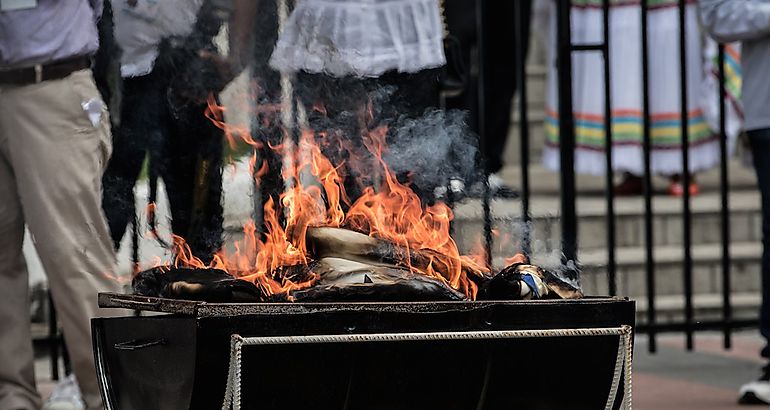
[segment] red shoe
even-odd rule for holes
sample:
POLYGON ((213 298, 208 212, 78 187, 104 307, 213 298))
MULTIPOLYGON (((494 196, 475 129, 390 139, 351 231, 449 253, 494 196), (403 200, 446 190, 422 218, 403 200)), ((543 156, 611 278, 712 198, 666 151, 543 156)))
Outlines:
MULTIPOLYGON (((670 196, 680 197, 684 195, 684 191, 682 183, 678 181, 672 181, 668 188, 668 192, 670 196)), ((700 192, 699 185, 695 182, 691 182, 689 186, 689 190, 690 196, 697 196, 700 192)))

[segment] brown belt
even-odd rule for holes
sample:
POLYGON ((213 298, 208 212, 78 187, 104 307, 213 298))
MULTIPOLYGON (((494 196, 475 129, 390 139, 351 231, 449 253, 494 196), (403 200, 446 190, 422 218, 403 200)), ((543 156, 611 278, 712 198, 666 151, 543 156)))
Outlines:
POLYGON ((91 67, 91 60, 87 57, 81 56, 65 60, 61 60, 47 64, 40 64, 30 67, 6 70, 0 69, 0 84, 23 85, 36 84, 44 81, 65 78, 74 72, 91 67))

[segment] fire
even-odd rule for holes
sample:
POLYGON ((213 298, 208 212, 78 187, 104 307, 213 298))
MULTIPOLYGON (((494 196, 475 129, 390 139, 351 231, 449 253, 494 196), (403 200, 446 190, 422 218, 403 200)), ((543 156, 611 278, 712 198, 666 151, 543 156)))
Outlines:
MULTIPOLYGON (((490 270, 484 264, 483 257, 460 254, 457 244, 450 234, 450 224, 454 217, 452 210, 446 204, 439 202, 430 206, 424 206, 420 199, 408 185, 400 182, 382 158, 387 149, 386 140, 388 128, 380 125, 363 134, 363 145, 372 157, 373 173, 382 177, 377 185, 365 187, 361 196, 352 202, 344 188, 341 164, 336 165, 324 155, 315 132, 311 130, 302 130, 297 147, 288 141, 278 146, 269 148, 279 153, 298 152, 295 167, 285 167, 282 175, 287 187, 278 198, 268 200, 264 207, 263 217, 266 232, 262 236, 258 235, 255 223, 250 221, 243 227, 244 238, 234 244, 235 252, 220 251, 208 265, 194 256, 182 238, 174 237, 174 266, 221 269, 236 277, 252 281, 270 294, 283 293, 313 285, 313 278, 296 281, 284 276, 274 274, 277 270, 295 265, 307 265, 310 261, 305 238, 308 228, 318 226, 347 227, 396 244, 407 250, 402 265, 415 272, 437 278, 474 300, 477 288, 467 275, 482 275, 490 270), (411 265, 409 254, 415 250, 426 251, 432 256, 425 270, 411 265)), ((224 123, 222 115, 225 110, 210 97, 206 116, 224 131, 230 143, 237 137, 256 148, 265 148, 252 138, 246 127, 233 127, 224 123)), ((256 181, 268 171, 266 163, 262 163, 257 171, 255 156, 250 159, 256 181)), ((324 107, 317 106, 314 110, 325 113, 324 107)))

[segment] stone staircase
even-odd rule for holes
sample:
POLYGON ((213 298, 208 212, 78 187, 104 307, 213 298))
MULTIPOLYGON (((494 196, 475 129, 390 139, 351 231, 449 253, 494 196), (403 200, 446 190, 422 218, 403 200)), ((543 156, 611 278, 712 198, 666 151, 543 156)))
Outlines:
MULTIPOLYGON (((729 166, 731 285, 736 317, 756 317, 759 302, 761 262, 761 218, 760 201, 752 169, 744 167, 738 159, 732 159, 729 166)), ((559 175, 544 169, 540 164, 543 144, 545 65, 528 66, 528 100, 530 139, 529 169, 531 189, 531 230, 535 260, 544 265, 558 264, 560 252, 560 200, 559 175)), ((692 200, 692 241, 694 300, 698 319, 716 319, 720 317, 722 288, 719 178, 718 169, 697 176, 703 192, 692 200)), ((666 180, 655 177, 654 182, 653 216, 656 301, 659 321, 681 319, 684 305, 683 290, 683 259, 682 200, 665 195, 666 180)), ((577 176, 578 193, 576 205, 579 218, 578 240, 582 285, 588 295, 608 294, 607 263, 605 182, 603 177, 577 176)), ((640 323, 644 323, 647 306, 643 197, 615 199, 617 281, 619 294, 637 299, 640 323)), ((518 250, 517 238, 521 238, 522 228, 519 200, 495 201, 492 205, 496 230, 498 234, 494 251, 495 260, 502 264, 502 258, 518 250)), ((483 228, 480 202, 469 201, 456 207, 456 235, 458 243, 466 251, 478 246, 483 228)), ((518 110, 513 108, 511 130, 505 153, 507 167, 501 172, 511 186, 520 187, 520 143, 518 110)))
MULTIPOLYGON (((731 162, 730 217, 731 286, 736 302, 736 316, 753 317, 759 302, 761 255, 761 221, 760 198, 754 187, 753 171, 731 162)), ((711 317, 721 309, 721 205, 718 186, 718 174, 716 170, 698 176, 703 192, 692 199, 692 237, 693 281, 698 313, 702 318, 711 317)), ((653 199, 654 252, 657 308, 664 317, 680 317, 683 307, 683 236, 682 199, 668 196, 664 192, 666 181, 655 179, 655 187, 658 192, 653 199)), ((579 176, 577 197, 579 261, 582 267, 581 281, 587 295, 604 295, 608 294, 607 261, 607 217, 602 178, 579 176)), ((643 323, 646 307, 646 260, 643 199, 639 197, 615 199, 616 257, 618 294, 639 300, 639 318, 643 323)), ((560 263, 560 201, 557 174, 548 172, 538 165, 530 165, 530 171, 533 190, 530 205, 532 222, 528 227, 532 236, 535 263, 552 267, 560 263)), ((493 252, 496 263, 503 265, 502 259, 519 250, 518 239, 523 231, 519 200, 497 200, 492 203, 496 241, 493 252)), ((459 246, 466 251, 472 251, 480 241, 483 223, 480 201, 468 201, 456 207, 455 235, 459 246)), ((519 169, 513 165, 503 172, 511 186, 519 186, 519 169)))

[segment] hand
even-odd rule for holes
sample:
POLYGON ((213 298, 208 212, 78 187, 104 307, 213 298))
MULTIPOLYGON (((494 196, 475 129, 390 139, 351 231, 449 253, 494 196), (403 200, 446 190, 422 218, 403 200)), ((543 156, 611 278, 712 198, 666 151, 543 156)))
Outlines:
POLYGON ((236 69, 236 65, 229 58, 217 53, 206 50, 200 50, 198 54, 201 59, 211 64, 219 74, 222 81, 226 85, 236 77, 239 70, 236 69))

